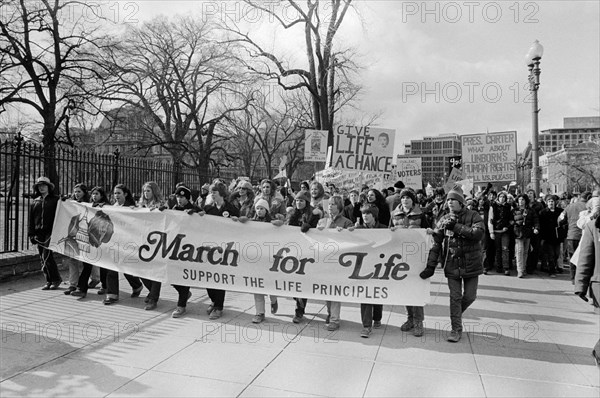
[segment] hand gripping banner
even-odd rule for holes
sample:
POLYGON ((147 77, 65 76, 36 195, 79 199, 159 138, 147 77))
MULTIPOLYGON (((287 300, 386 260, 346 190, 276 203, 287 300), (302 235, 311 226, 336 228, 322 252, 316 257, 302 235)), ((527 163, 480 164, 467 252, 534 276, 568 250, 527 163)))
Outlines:
POLYGON ((431 242, 424 229, 357 229, 353 231, 330 229, 312 229, 303 234, 299 228, 252 221, 244 223, 227 218, 168 210, 164 211, 107 206, 98 208, 72 201, 59 202, 50 245, 51 249, 67 256, 105 268, 167 283, 202 288, 207 287, 233 291, 357 303, 423 305, 429 301, 429 280, 422 280, 418 274, 424 269, 431 242))

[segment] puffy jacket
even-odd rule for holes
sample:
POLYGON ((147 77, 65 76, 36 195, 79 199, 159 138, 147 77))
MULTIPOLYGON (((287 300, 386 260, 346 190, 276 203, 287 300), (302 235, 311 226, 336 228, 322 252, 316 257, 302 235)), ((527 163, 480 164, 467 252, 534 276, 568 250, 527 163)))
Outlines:
POLYGON ((40 196, 35 199, 31 205, 29 215, 28 236, 47 237, 51 235, 57 207, 58 203, 59 197, 48 194, 44 199, 40 196))
POLYGON ((400 218, 401 222, 398 226, 401 228, 429 228, 429 223, 427 218, 418 205, 417 205, 407 212, 404 212, 401 206, 399 209, 400 213, 394 216, 396 218, 400 218))
MULTIPOLYGON (((483 263, 481 243, 480 242, 484 235, 485 231, 485 226, 483 220, 478 212, 463 207, 459 213, 455 214, 457 221, 451 232, 452 236, 448 236, 444 229, 434 231, 434 244, 428 255, 427 269, 434 270, 440 257, 445 261, 444 271, 447 278, 455 279, 468 278, 483 274, 483 263)), ((444 218, 451 216, 445 215, 444 218)))

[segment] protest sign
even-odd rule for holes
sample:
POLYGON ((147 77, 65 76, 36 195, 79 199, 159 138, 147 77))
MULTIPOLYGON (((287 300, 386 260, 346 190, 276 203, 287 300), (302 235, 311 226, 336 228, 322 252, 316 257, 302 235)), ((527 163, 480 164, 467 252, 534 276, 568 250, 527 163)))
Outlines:
POLYGON ((339 125, 334 130, 334 141, 332 163, 332 168, 368 172, 390 173, 392 169, 395 135, 395 130, 366 126, 355 126, 339 125))
POLYGON ((448 177, 447 181, 443 186, 445 192, 447 193, 457 185, 457 182, 464 179, 464 174, 461 168, 452 168, 452 169, 448 177))
POLYGON ((305 146, 304 161, 317 162, 325 162, 327 154, 327 140, 328 132, 325 130, 315 130, 305 129, 305 146))
POLYGON ((466 178, 473 179, 473 183, 481 183, 507 181, 516 180, 516 156, 517 152, 516 141, 516 131, 509 132, 466 135, 461 136, 462 152, 462 167, 466 178))
POLYGON ((415 190, 423 189, 422 180, 422 161, 421 157, 411 157, 399 155, 397 157, 395 171, 392 178, 393 182, 400 180, 404 183, 407 188, 411 188, 415 190))
POLYGON ((328 183, 334 184, 338 188, 347 190, 356 189, 360 189, 363 184, 365 184, 371 188, 375 188, 381 190, 388 181, 384 178, 389 174, 381 173, 368 173, 364 172, 343 170, 329 168, 318 172, 315 175, 316 180, 323 184, 328 183))
POLYGON ((383 229, 355 230, 311 229, 306 233, 301 233, 299 228, 252 221, 244 223, 227 218, 168 210, 163 211, 112 206, 93 208, 88 204, 67 201, 59 202, 50 245, 51 250, 105 268, 162 282, 199 288, 215 288, 234 291, 359 303, 421 305, 429 301, 429 281, 420 279, 419 274, 424 268, 431 243, 425 229, 395 230, 383 229))

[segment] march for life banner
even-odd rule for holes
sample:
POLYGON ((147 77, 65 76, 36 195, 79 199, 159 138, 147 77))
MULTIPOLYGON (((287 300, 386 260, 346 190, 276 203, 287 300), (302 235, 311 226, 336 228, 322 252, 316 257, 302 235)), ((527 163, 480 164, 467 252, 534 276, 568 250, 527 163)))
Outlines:
POLYGON ((332 161, 331 166, 336 169, 340 169, 367 172, 385 173, 389 174, 392 170, 392 165, 396 130, 367 126, 338 125, 334 129, 334 141, 332 161))
POLYGON ((207 287, 233 291, 358 303, 422 306, 429 301, 429 280, 422 280, 418 275, 425 267, 431 241, 424 229, 407 229, 392 231, 388 229, 358 229, 353 231, 330 229, 312 229, 303 234, 298 227, 278 226, 267 223, 249 221, 244 223, 227 218, 168 210, 163 211, 110 206, 99 208, 72 201, 59 202, 49 249, 70 257, 109 269, 167 283, 202 288, 207 287))

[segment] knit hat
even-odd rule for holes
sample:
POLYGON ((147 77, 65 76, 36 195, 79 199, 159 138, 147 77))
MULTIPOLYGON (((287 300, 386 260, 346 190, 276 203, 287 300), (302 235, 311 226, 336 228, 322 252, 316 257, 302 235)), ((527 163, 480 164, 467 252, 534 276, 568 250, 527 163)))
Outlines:
POLYGON ((405 188, 405 183, 404 185, 403 181, 399 180, 394 184, 394 188, 399 189, 401 190, 405 188))
POLYGON ((265 199, 258 199, 254 205, 255 209, 258 209, 258 207, 262 207, 266 209, 268 213, 270 207, 268 203, 265 199))
POLYGON ((410 189, 406 189, 405 187, 400 193, 400 198, 404 197, 402 196, 408 196, 412 201, 414 205, 416 202, 416 196, 414 192, 410 189))
POLYGON ((461 189, 459 188, 454 188, 450 190, 450 191, 447 195, 446 199, 454 199, 458 201, 464 206, 466 203, 461 189))
POLYGON ((311 199, 309 193, 305 191, 301 190, 296 194, 294 198, 295 200, 300 199, 304 200, 308 203, 310 203, 311 199))
POLYGON ((176 196, 182 196, 186 198, 189 202, 191 199, 191 193, 190 189, 184 186, 182 186, 178 188, 175 193, 176 196))

